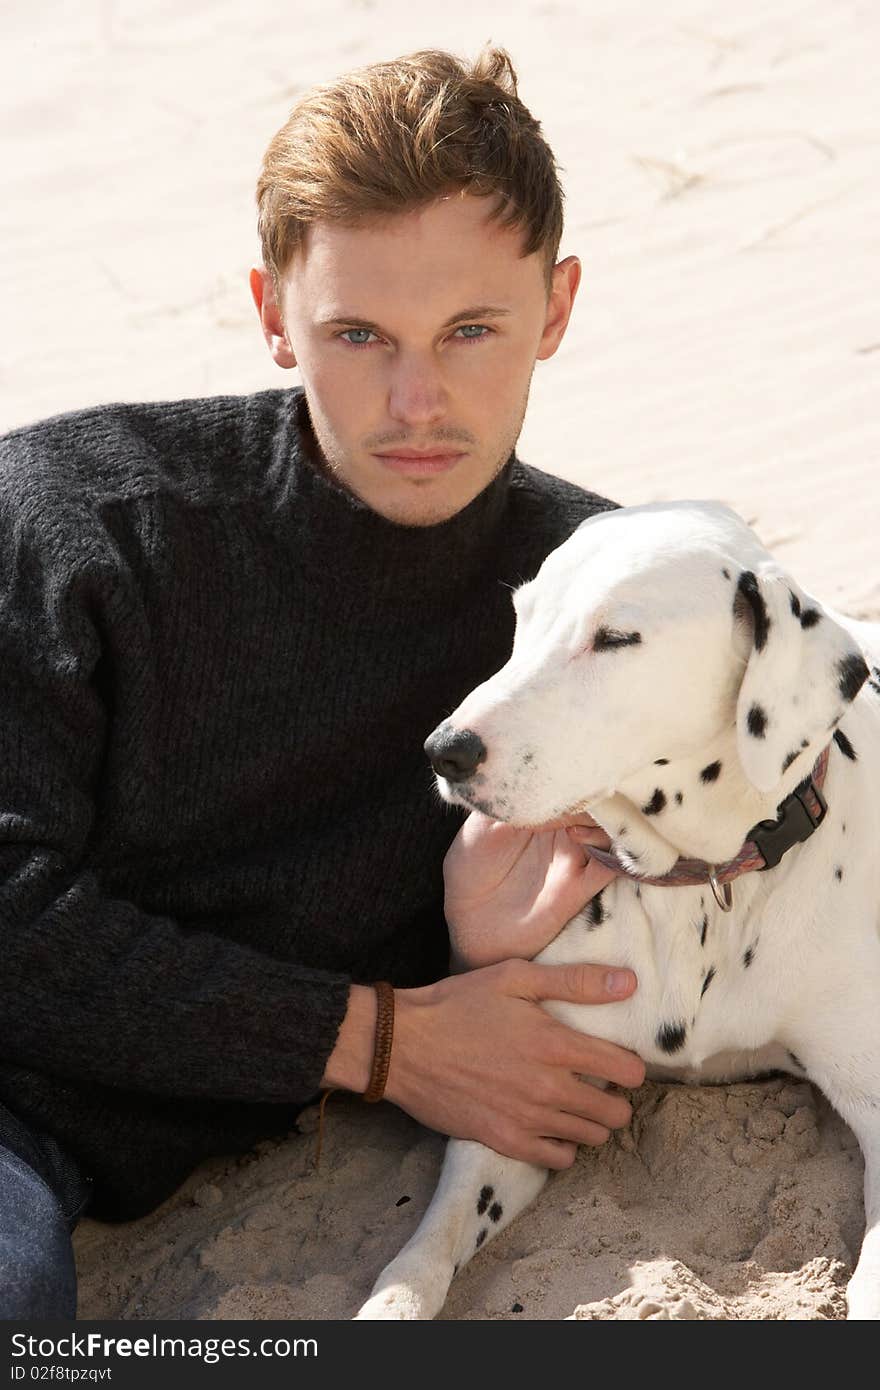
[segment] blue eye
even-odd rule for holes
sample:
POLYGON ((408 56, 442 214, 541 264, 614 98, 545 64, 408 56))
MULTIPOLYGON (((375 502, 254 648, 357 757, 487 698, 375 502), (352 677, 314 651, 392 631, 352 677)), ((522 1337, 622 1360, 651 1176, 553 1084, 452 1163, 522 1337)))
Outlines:
POLYGON ((342 337, 350 342, 352 346, 365 346, 368 339, 372 336, 371 331, 364 328, 357 328, 343 331, 342 337), (359 341, 354 341, 350 335, 362 335, 359 341))
POLYGON ((463 333, 470 340, 474 340, 478 336, 483 337, 488 333, 488 329, 484 325, 471 324, 461 326, 457 331, 463 333))

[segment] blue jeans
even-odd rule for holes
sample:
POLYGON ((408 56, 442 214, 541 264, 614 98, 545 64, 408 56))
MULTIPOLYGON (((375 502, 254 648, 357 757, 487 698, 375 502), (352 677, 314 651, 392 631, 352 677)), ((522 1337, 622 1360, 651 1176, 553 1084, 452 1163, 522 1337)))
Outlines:
POLYGON ((37 1132, 0 1104, 0 1318, 25 1320, 54 1318, 73 1319, 76 1315, 76 1274, 71 1239, 72 1232, 91 1195, 91 1182, 51 1136, 37 1132))

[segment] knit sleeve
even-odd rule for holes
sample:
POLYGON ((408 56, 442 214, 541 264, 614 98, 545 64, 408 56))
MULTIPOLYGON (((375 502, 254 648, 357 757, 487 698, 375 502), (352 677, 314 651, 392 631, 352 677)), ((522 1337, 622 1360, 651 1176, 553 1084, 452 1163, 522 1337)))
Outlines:
POLYGON ((349 980, 274 958, 204 930, 195 930, 105 893, 99 869, 90 861, 115 690, 102 659, 104 635, 120 580, 98 538, 58 514, 5 470, 0 440, 0 955, 3 961, 0 1051, 7 1062, 65 1078, 162 1095, 299 1103, 314 1096, 347 1006, 349 980))

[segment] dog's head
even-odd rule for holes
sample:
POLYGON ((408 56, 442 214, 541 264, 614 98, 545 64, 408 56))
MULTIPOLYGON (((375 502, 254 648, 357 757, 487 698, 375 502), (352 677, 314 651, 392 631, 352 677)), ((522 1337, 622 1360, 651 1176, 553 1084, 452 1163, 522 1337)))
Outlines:
POLYGON ((636 805, 659 767, 700 757, 726 735, 750 788, 783 795, 805 777, 868 673, 853 637, 787 576, 736 513, 718 503, 679 502, 621 509, 590 518, 546 560, 536 578, 515 593, 516 631, 511 658, 497 674, 473 691, 425 743, 444 798, 518 825, 540 825, 627 795, 636 805))

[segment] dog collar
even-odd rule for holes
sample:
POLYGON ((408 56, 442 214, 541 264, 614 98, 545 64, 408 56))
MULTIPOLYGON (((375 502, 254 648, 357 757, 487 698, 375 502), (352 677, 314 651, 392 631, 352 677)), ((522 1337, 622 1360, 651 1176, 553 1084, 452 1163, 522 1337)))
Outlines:
POLYGON ((827 808, 821 789, 824 782, 830 749, 829 744, 817 759, 810 774, 778 806, 779 816, 774 820, 762 820, 753 827, 738 854, 724 863, 714 865, 702 860, 680 858, 668 873, 662 876, 639 875, 626 867, 614 853, 588 845, 583 846, 596 860, 619 874, 645 884, 670 887, 709 884, 721 909, 729 912, 733 905, 731 881, 744 873, 774 868, 789 849, 806 840, 823 821, 827 808))

